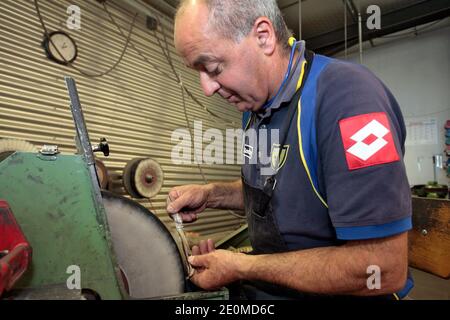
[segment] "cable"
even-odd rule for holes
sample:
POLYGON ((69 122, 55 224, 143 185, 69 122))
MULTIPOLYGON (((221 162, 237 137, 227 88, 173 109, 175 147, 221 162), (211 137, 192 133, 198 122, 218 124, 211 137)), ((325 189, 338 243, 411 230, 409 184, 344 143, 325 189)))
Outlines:
POLYGON ((165 45, 165 49, 166 51, 163 49, 158 37, 157 38, 156 30, 154 30, 155 39, 156 37, 158 40, 158 42, 163 52, 163 53, 166 52, 166 57, 173 71, 177 77, 178 82, 179 80, 179 78, 176 73, 176 70, 172 62, 172 59, 170 55, 170 50, 168 44, 167 38, 165 32, 164 26, 161 22, 159 15, 156 14, 157 23, 161 26, 161 30, 163 37, 165 45))
MULTIPOLYGON (((190 96, 192 100, 201 106, 204 110, 213 115, 215 115, 202 105, 184 85, 181 79, 176 70, 171 57, 167 39, 163 26, 160 21, 159 17, 156 13, 156 18, 158 22, 161 26, 165 45, 165 49, 157 35, 155 30, 154 35, 161 49, 163 54, 166 58, 179 85, 180 85, 181 91, 182 102, 183 110, 187 126, 192 141, 194 136, 191 128, 188 116, 184 92, 185 92, 190 96)), ((199 159, 195 159, 199 170, 203 180, 205 184, 209 183, 207 179, 200 164, 199 159)), ((106 11, 110 17, 111 21, 115 24, 121 34, 124 35, 120 27, 115 21, 111 14, 108 10, 106 4, 103 4, 106 11)), ((240 218, 244 218, 242 216, 238 215, 231 211, 228 211, 233 215, 240 218)), ((137 47, 132 46, 135 51, 142 55, 136 48, 137 47)), ((194 152, 194 158, 196 158, 195 150, 194 152)), ((168 78, 173 80, 172 76, 168 78)))
POLYGON ((92 74, 88 73, 68 62, 64 56, 61 53, 49 35, 48 30, 43 20, 40 10, 38 0, 34 0, 34 2, 37 14, 45 35, 49 40, 51 44, 59 55, 64 61, 68 65, 77 71, 82 75, 90 78, 94 78, 103 76, 108 74, 112 71, 119 65, 123 58, 127 50, 132 34, 133 29, 135 25, 136 19, 139 13, 136 13, 131 24, 128 36, 127 36, 125 44, 121 54, 116 62, 109 68, 105 71, 97 74, 92 74))
MULTIPOLYGON (((134 46, 133 41, 130 40, 130 47, 134 49, 135 51, 141 58, 164 76, 169 79, 173 81, 177 82, 177 80, 172 78, 170 75, 160 69, 157 65, 152 62, 134 46)), ((111 21, 116 27, 121 35, 125 38, 125 35, 120 27, 115 20, 112 15, 109 11, 106 5, 106 3, 103 3, 104 8, 108 15, 111 21)))
POLYGON ((392 35, 381 36, 380 38, 385 39, 390 39, 399 38, 411 35, 413 34, 417 36, 419 33, 430 28, 431 27, 441 22, 447 18, 442 18, 427 25, 422 28, 418 29, 416 26, 414 30, 403 33, 402 34, 392 35))
MULTIPOLYGON (((78 68, 71 63, 68 62, 58 49, 49 36, 48 30, 43 20, 40 10, 38 0, 34 0, 36 11, 40 22, 46 36, 54 47, 56 51, 68 65, 76 70, 84 76, 91 78, 100 77, 106 75, 116 68, 122 60, 127 50, 128 46, 131 46, 144 60, 146 62, 169 79, 175 81, 180 85, 181 89, 183 109, 188 129, 192 139, 193 136, 188 117, 184 92, 188 94, 191 99, 199 105, 212 116, 217 118, 224 122, 228 122, 228 121, 216 115, 203 105, 183 84, 180 77, 177 73, 171 57, 166 36, 158 15, 156 15, 158 22, 161 26, 165 45, 165 49, 155 31, 154 34, 157 41, 172 70, 175 80, 166 73, 158 68, 159 67, 150 61, 135 47, 131 41, 132 32, 135 24, 138 13, 136 13, 131 24, 124 48, 118 60, 107 70, 98 74, 90 74, 78 68)), ((111 21, 116 27, 121 35, 125 37, 124 33, 109 11, 105 3, 102 4, 111 21)), ((204 182, 209 183, 197 158, 197 165, 204 182)), ((228 209, 229 213, 241 219, 245 217, 239 215, 228 209)), ((232 125, 235 125, 235 122, 231 122, 232 125)), ((195 151, 193 156, 196 157, 195 151)))
POLYGON ((345 59, 347 59, 347 54, 348 50, 347 45, 347 0, 344 0, 344 47, 345 59))
POLYGON ((177 79, 177 82, 181 85, 184 90, 195 103, 196 103, 203 108, 202 109, 212 116, 212 117, 217 118, 223 122, 227 122, 234 126, 236 122, 231 122, 231 123, 217 115, 211 111, 199 101, 198 100, 187 88, 180 80, 180 77, 177 72, 170 55, 170 50, 169 50, 167 38, 165 34, 164 27, 160 22, 159 16, 155 15, 159 24, 161 25, 161 31, 163 35, 165 46, 165 50, 163 47, 160 40, 157 36, 156 31, 154 31, 155 38, 156 38, 158 43, 172 70, 172 71, 177 79))
MULTIPOLYGON (((187 127, 190 135, 191 141, 193 141, 194 137, 189 121, 186 104, 185 97, 185 90, 189 95, 190 93, 185 87, 180 76, 176 72, 175 68, 173 65, 170 55, 167 42, 167 38, 165 36, 163 28, 162 31, 164 39, 165 45, 166 43, 167 54, 164 54, 168 60, 169 65, 171 66, 176 76, 179 80, 180 90, 181 88, 182 105, 187 127)), ((194 158, 203 180, 205 184, 209 183, 204 173, 201 165, 194 149, 194 158)), ((231 210, 227 210, 228 213, 240 219, 244 219, 247 217, 237 214, 231 210)), ((163 52, 164 52, 164 48, 163 48, 161 43, 158 41, 160 45, 163 52)), ((159 18, 157 15, 158 22, 159 24, 159 18)))
POLYGON ((157 213, 155 209, 151 200, 151 198, 147 198, 150 206, 150 209, 152 210, 152 214, 153 212, 156 216, 157 213))
MULTIPOLYGON (((181 89, 182 103, 183 109, 187 127, 190 135, 191 141, 193 141, 194 136, 192 132, 192 128, 191 128, 188 116, 187 111, 185 100, 184 91, 183 87, 181 84, 181 89)), ((209 183, 206 177, 200 164, 199 158, 198 160, 197 157, 195 150, 194 151, 194 159, 197 165, 203 180, 205 184, 209 183)))
POLYGON ((441 110, 424 114, 414 115, 410 115, 404 114, 404 117, 407 118, 420 118, 424 117, 441 113, 448 111, 450 111, 450 108, 446 108, 446 109, 441 110))
MULTIPOLYGON (((170 76, 166 72, 162 71, 159 67, 150 61, 143 55, 141 51, 137 49, 134 45, 132 40, 130 40, 130 47, 134 49, 138 55, 142 57, 144 61, 148 63, 155 69, 169 79, 179 84, 180 84, 179 76, 174 65, 170 56, 170 51, 169 51, 167 38, 164 31, 163 26, 160 22, 159 16, 155 13, 158 23, 161 25, 166 49, 165 51, 160 39, 157 36, 154 30, 154 34, 159 46, 161 47, 163 54, 166 58, 172 70, 174 77, 170 76)), ((227 124, 232 126, 236 126, 236 122, 227 120, 211 111, 198 100, 183 83, 183 87, 185 91, 193 101, 197 104, 206 112, 211 116, 213 120, 221 124, 227 124)), ((119 31, 122 36, 125 36, 121 28, 117 23, 109 11, 105 3, 103 5, 110 18, 112 22, 116 27, 119 31)))
MULTIPOLYGON (((188 117, 186 105, 184 95, 184 91, 185 89, 181 81, 180 83, 182 98, 182 102, 184 113, 185 118, 189 132, 192 142, 194 136, 191 129, 188 117)), ((194 152, 194 157, 196 161, 199 170, 201 174, 203 180, 205 184, 209 183, 198 160, 196 157, 195 149, 194 152)), ((227 212, 236 217, 240 219, 245 219, 246 217, 235 213, 235 212, 231 210, 227 210, 227 212)))
MULTIPOLYGON (((177 73, 171 57, 167 39, 164 28, 160 21, 158 14, 155 14, 156 18, 158 22, 161 26, 161 33, 162 33, 165 45, 165 50, 155 31, 154 32, 155 38, 157 38, 157 41, 173 72, 179 83, 181 91, 182 102, 183 110, 186 122, 191 139, 192 142, 194 137, 189 121, 186 104, 185 97, 185 92, 197 103, 204 108, 207 112, 211 113, 208 109, 201 104, 184 85, 182 81, 181 76, 177 73)), ((196 154, 194 149, 194 158, 200 173, 205 184, 209 183, 204 173, 196 154)), ((227 210, 228 213, 240 219, 244 219, 247 217, 237 214, 231 210, 227 210)))
MULTIPOLYGON (((186 122, 191 139, 192 142, 194 137, 189 121, 185 100, 184 91, 185 89, 182 83, 182 81, 180 81, 182 100, 183 109, 186 122)), ((205 184, 209 183, 204 173, 199 161, 196 156, 197 156, 195 150, 194 151, 194 157, 201 175, 203 180, 205 184)), ((238 214, 231 210, 227 210, 228 213, 240 219, 246 219, 246 216, 243 216, 238 214)))
MULTIPOLYGON (((161 32, 163 35, 164 47, 157 35, 155 30, 154 35, 160 48, 168 63, 171 68, 174 75, 176 79, 175 81, 180 85, 181 91, 182 103, 184 116, 191 139, 192 140, 194 136, 192 130, 189 120, 186 104, 185 97, 185 91, 191 99, 203 108, 207 112, 213 116, 222 120, 223 121, 227 121, 215 115, 210 111, 202 104, 196 98, 184 85, 181 79, 181 77, 176 71, 170 52, 167 39, 164 28, 160 21, 159 17, 156 13, 155 15, 158 22, 161 26, 161 32)), ((200 160, 196 158, 196 154, 194 150, 194 157, 196 161, 199 171, 205 184, 209 183, 200 164, 200 160)), ((120 27, 116 22, 107 8, 105 2, 103 5, 111 20, 123 37, 123 33, 120 27)), ((236 217, 240 219, 244 219, 246 217, 237 214, 229 209, 228 211, 229 213, 236 217)), ((142 57, 143 57, 145 61, 149 62, 137 48, 131 43, 132 48, 142 57)), ((167 76, 169 79, 174 80, 171 76, 167 76)), ((233 126, 236 123, 232 122, 233 126)), ((158 71, 163 72, 157 68, 158 71)))

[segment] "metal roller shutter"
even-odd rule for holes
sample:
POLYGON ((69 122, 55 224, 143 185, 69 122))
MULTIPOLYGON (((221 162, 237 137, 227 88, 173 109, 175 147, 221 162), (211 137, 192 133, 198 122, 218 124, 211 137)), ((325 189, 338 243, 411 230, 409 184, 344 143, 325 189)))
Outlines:
MULTIPOLYGON (((141 12, 136 20, 128 48, 119 65, 107 75, 95 78, 85 77, 72 68, 55 63, 47 59, 41 46, 43 32, 33 0, 7 0, 0 2, 0 138, 13 138, 27 140, 39 146, 45 144, 57 144, 63 153, 75 153, 74 137, 75 133, 63 76, 70 75, 76 79, 91 140, 96 141, 106 136, 111 146, 111 155, 107 158, 101 157, 111 174, 119 177, 127 161, 136 157, 152 157, 162 165, 165 177, 163 189, 155 198, 138 202, 157 214, 163 222, 173 227, 165 211, 165 201, 170 187, 191 183, 204 183, 197 165, 174 165, 171 160, 171 134, 174 129, 187 127, 182 105, 180 86, 173 79, 172 71, 157 39, 165 46, 161 26, 154 32, 147 29, 145 17, 141 12), (157 65, 160 71, 156 70, 151 64, 157 65)), ((117 25, 113 24, 103 6, 95 1, 59 1, 39 0, 42 17, 49 31, 61 30, 67 32, 78 44, 78 55, 75 66, 89 73, 100 73, 111 67, 122 53, 135 11, 120 1, 108 1, 106 5, 117 25), (81 30, 69 30, 66 25, 68 5, 77 4, 81 9, 81 30), (117 26, 121 28, 123 35, 119 31, 117 26)), ((241 114, 217 98, 206 99, 200 90, 197 74, 186 69, 176 54, 173 44, 173 23, 170 18, 160 14, 173 63, 184 84, 210 112, 205 110, 186 95, 186 104, 189 121, 199 120, 203 121, 203 129, 216 128, 222 130, 240 127, 241 114)), ((203 236, 218 238, 242 225, 244 221, 220 210, 210 210, 194 224, 185 229, 203 236)), ((239 165, 201 165, 208 181, 230 181, 239 178, 240 170, 239 165)))

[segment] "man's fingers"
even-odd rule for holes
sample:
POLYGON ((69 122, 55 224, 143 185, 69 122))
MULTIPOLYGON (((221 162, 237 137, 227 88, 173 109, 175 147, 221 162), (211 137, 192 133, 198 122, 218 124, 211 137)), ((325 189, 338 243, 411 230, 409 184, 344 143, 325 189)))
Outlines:
POLYGON ((170 201, 169 199, 166 210, 171 214, 175 214, 179 212, 178 205, 176 202, 177 201, 170 201))
POLYGON ((208 239, 207 242, 208 252, 213 252, 215 250, 215 246, 213 241, 212 239, 208 239))
POLYGON ((188 258, 188 261, 194 268, 205 267, 206 269, 207 265, 208 259, 206 255, 193 255, 188 258))
POLYGON ((174 188, 169 192, 168 197, 168 203, 173 201, 179 197, 179 194, 177 189, 174 188))
POLYGON ((172 214, 175 214, 180 212, 185 207, 189 206, 190 202, 189 196, 185 193, 180 195, 177 192, 178 197, 174 199, 175 198, 173 197, 169 197, 168 205, 167 206, 167 211, 172 214), (170 199, 172 199, 174 200, 170 200, 170 199))
POLYGON ((195 268, 195 271, 193 275, 189 280, 197 286, 209 291, 212 290, 219 290, 221 286, 211 286, 210 281, 211 275, 207 269, 201 268, 195 268))
POLYGON ((193 222, 197 220, 197 214, 189 213, 181 213, 181 216, 184 222, 193 222))
POLYGON ((200 250, 198 246, 196 245, 192 247, 192 255, 200 255, 200 250))
POLYGON ((208 245, 206 241, 205 240, 201 240, 199 244, 200 250, 200 254, 205 254, 209 252, 208 249, 208 245))
POLYGON ((207 239, 209 240, 204 240, 200 241, 199 245, 200 249, 200 254, 206 254, 214 251, 215 249, 214 243, 212 239, 207 239))
POLYGON ((195 285, 200 287, 201 279, 201 274, 197 269, 193 269, 195 270, 193 275, 190 279, 191 282, 195 285))
POLYGON ((190 208, 192 200, 191 196, 183 194, 173 201, 172 202, 168 196, 167 203, 167 212, 171 215, 178 213, 180 213, 184 222, 192 222, 197 220, 197 214, 203 210, 200 208, 190 208))

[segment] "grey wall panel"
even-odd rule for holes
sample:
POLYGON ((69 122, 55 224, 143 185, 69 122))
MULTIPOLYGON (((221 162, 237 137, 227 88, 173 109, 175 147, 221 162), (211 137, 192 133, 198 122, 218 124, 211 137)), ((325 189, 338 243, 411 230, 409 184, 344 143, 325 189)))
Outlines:
MULTIPOLYGON (((109 158, 100 157, 116 180, 117 191, 121 192, 121 172, 127 161, 136 157, 152 157, 162 165, 165 175, 165 183, 160 193, 151 200, 137 200, 142 204, 157 214, 163 222, 172 227, 171 221, 165 213, 165 200, 171 187, 191 183, 204 183, 197 164, 176 165, 172 162, 171 153, 174 143, 170 140, 173 130, 187 126, 183 110, 180 87, 160 46, 165 46, 161 25, 155 33, 145 28, 145 17, 142 13, 138 15, 129 46, 120 64, 111 72, 105 76, 94 78, 85 77, 70 67, 57 64, 47 59, 41 46, 43 31, 32 0, 7 0, 0 2, 0 138, 15 138, 29 141, 39 146, 46 144, 57 144, 63 153, 75 153, 74 137, 75 133, 63 76, 70 75, 76 79, 85 116, 91 139, 95 141, 102 137, 108 137, 112 153, 109 158)), ((105 71, 116 62, 123 50, 135 11, 121 1, 107 2, 107 8, 124 35, 120 34, 118 29, 102 6, 95 1, 73 1, 39 0, 43 20, 49 31, 61 30, 67 32, 77 42, 79 53, 74 65, 86 72, 97 73, 105 71), (81 7, 81 30, 69 30, 66 25, 67 16, 66 9, 71 3, 81 7)), ((203 129, 216 128, 222 130, 240 127, 241 114, 217 98, 205 98, 200 90, 197 74, 186 69, 182 61, 177 57, 173 43, 173 28, 171 18, 160 15, 173 63, 183 82, 201 103, 220 118, 213 116, 185 95, 188 117, 191 125, 194 120, 203 122, 203 129)), ((208 210, 196 223, 187 227, 187 231, 197 233, 202 237, 212 236, 218 238, 244 223, 227 212, 218 210, 208 210)), ((209 181, 230 181, 239 178, 240 169, 239 165, 202 165, 203 172, 209 181)))

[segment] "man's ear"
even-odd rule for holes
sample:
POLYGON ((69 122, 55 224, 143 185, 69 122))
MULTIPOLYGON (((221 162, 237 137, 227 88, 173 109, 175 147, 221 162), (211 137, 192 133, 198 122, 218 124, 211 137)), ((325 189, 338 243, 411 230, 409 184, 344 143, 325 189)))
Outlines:
POLYGON ((275 31, 271 21, 266 17, 259 17, 255 22, 253 28, 253 34, 257 42, 258 47, 260 47, 266 55, 271 56, 275 51, 277 41, 275 31))

